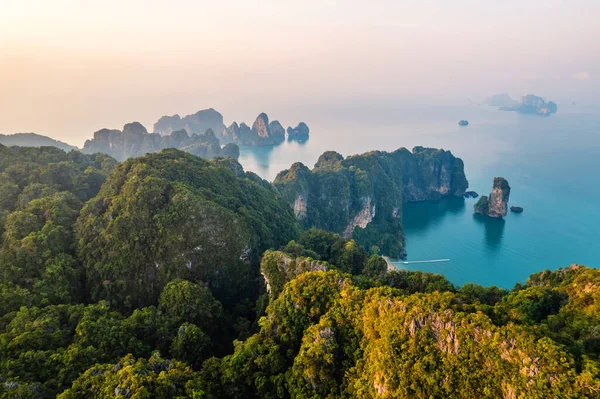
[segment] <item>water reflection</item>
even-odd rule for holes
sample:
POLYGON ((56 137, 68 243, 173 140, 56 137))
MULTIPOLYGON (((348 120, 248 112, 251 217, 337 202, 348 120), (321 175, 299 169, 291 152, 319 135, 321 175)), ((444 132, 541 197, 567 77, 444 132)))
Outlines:
POLYGON ((270 167, 273 150, 278 146, 273 145, 269 146, 240 146, 240 155, 239 162, 243 165, 246 170, 251 170, 262 176, 267 175, 270 167))
POLYGON ((414 203, 408 203, 403 206, 403 225, 406 233, 416 233, 423 232, 430 228, 439 224, 446 215, 455 215, 462 214, 465 210, 465 198, 450 197, 452 198, 445 198, 439 201, 430 201, 414 203))
POLYGON ((474 213, 473 217, 476 222, 480 224, 484 225, 485 233, 485 240, 487 247, 495 251, 500 248, 503 237, 505 225, 505 219, 497 219, 475 214, 474 213))

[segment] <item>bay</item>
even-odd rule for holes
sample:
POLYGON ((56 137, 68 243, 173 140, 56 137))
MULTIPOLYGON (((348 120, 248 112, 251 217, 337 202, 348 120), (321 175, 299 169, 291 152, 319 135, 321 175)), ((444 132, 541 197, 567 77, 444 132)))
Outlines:
POLYGON ((401 147, 411 148, 417 145, 446 149, 464 160, 470 188, 482 195, 490 193, 494 176, 506 177, 511 186, 510 205, 522 206, 525 210, 522 214, 509 213, 503 221, 473 216, 473 206, 476 200, 451 198, 436 202, 412 203, 405 205, 403 219, 408 260, 451 259, 447 262, 409 264, 398 267, 444 274, 454 284, 461 285, 467 282, 510 288, 534 272, 566 266, 577 263, 600 268, 600 177, 600 114, 592 108, 559 104, 559 112, 549 117, 503 112, 487 106, 420 106, 392 105, 348 108, 305 110, 304 120, 311 127, 311 137, 306 143, 288 142, 272 147, 241 147, 240 161, 246 170, 251 170, 271 182, 279 171, 290 167, 293 162, 302 162, 311 168, 325 150, 334 150, 345 156, 376 150, 392 151, 401 147), (470 126, 462 127, 456 123, 461 119, 467 119, 470 126))

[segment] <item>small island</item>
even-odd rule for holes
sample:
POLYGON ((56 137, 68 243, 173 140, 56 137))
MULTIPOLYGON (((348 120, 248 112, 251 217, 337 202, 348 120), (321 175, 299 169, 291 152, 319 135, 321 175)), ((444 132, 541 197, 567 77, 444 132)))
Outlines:
POLYGON ((545 116, 549 116, 557 112, 558 108, 557 104, 552 101, 547 102, 541 97, 531 94, 525 95, 527 96, 522 96, 521 103, 517 104, 513 106, 503 106, 499 108, 499 110, 506 111, 514 111, 525 114, 535 114, 545 116))
POLYGON ((511 212, 517 213, 521 213, 523 212, 523 208, 519 206, 511 206, 510 208, 511 212))
POLYGON ((470 123, 466 120, 460 120, 458 123, 459 126, 468 126, 469 124, 470 123))
POLYGON ((475 204, 474 209, 475 214, 479 214, 481 215, 499 219, 503 218, 507 213, 507 206, 511 189, 507 180, 501 177, 495 177, 492 191, 489 196, 481 196, 477 203, 475 204))

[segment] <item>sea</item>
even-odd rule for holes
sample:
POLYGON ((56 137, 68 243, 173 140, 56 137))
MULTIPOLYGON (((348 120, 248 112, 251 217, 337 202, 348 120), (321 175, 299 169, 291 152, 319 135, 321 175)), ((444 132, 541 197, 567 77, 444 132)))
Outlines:
POLYGON ((443 262, 395 264, 399 268, 444 274, 454 285, 462 285, 468 282, 511 289, 517 282, 525 282, 529 275, 547 269, 552 270, 575 263, 600 268, 600 113, 593 108, 572 104, 559 104, 558 113, 548 117, 503 111, 483 105, 470 104, 453 106, 416 106, 402 105, 344 107, 306 114, 303 120, 310 126, 310 139, 303 143, 288 142, 272 147, 241 147, 240 162, 245 168, 270 181, 282 170, 289 168, 293 162, 301 162, 312 168, 321 153, 332 149, 346 156, 375 150, 392 151, 401 147, 412 148, 419 145, 444 149, 463 159, 470 189, 483 196, 490 193, 494 177, 499 176, 506 178, 511 186, 509 205, 524 207, 524 213, 510 213, 502 220, 475 216, 472 211, 476 199, 451 198, 431 202, 409 203, 404 206, 403 217, 408 262, 447 259, 443 262), (460 119, 468 119, 469 125, 465 127, 457 125, 460 119))

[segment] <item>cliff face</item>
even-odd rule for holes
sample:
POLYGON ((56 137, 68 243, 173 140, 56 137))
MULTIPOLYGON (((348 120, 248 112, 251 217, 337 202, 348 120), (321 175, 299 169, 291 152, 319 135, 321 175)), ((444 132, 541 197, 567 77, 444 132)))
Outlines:
POLYGON ((488 197, 483 195, 475 205, 474 209, 475 213, 495 218, 501 218, 507 215, 508 203, 511 189, 506 179, 497 176, 494 180, 492 191, 488 197))
POLYGON ((287 131, 289 140, 296 140, 303 141, 308 139, 309 137, 309 129, 307 125, 303 122, 300 122, 295 128, 289 127, 288 127, 287 131))
POLYGON ((125 124, 123 131, 103 129, 94 133, 93 139, 85 141, 83 151, 87 153, 94 153, 98 152, 105 153, 120 161, 130 158, 142 156, 148 153, 154 153, 166 148, 176 148, 207 159, 211 159, 218 156, 239 158, 239 148, 234 144, 222 148, 212 129, 208 129, 204 134, 194 134, 190 137, 185 129, 173 131, 163 136, 157 133, 148 133, 144 126, 137 122, 125 124))
MULTIPOLYGON (((167 136, 176 131, 185 130, 191 135, 196 134, 200 135, 205 134, 208 130, 212 130, 215 136, 223 143, 232 143, 250 146, 277 145, 285 140, 286 131, 278 120, 269 122, 268 114, 262 113, 257 116, 251 127, 244 123, 233 122, 230 126, 226 127, 223 123, 223 115, 211 108, 181 118, 178 114, 171 116, 162 116, 154 125, 154 132, 162 136, 167 136)), ((308 139, 308 126, 302 122, 295 128, 287 128, 291 139, 308 139)))
POLYGON ((200 110, 194 114, 188 115, 182 118, 178 115, 168 116, 161 117, 154 125, 154 132, 164 136, 165 135, 169 135, 174 131, 185 129, 190 134, 203 134, 210 129, 216 134, 220 135, 225 128, 222 114, 211 108, 210 109, 200 110))
POLYGON ((267 290, 272 298, 277 298, 283 289, 286 283, 292 280, 300 274, 307 272, 324 271, 328 271, 330 268, 329 263, 304 257, 293 257, 286 253, 279 251, 275 251, 269 250, 264 253, 261 261, 260 270, 267 286, 267 290))
POLYGON ((462 197, 468 187, 463 162, 447 151, 417 147, 411 152, 403 148, 391 153, 376 151, 346 158, 335 152, 324 152, 312 170, 297 162, 288 170, 280 172, 273 183, 293 209, 298 220, 307 227, 315 227, 337 232, 348 238, 353 238, 366 247, 378 245, 384 254, 399 257, 404 254, 401 220, 403 202, 435 200, 448 196, 462 197))

